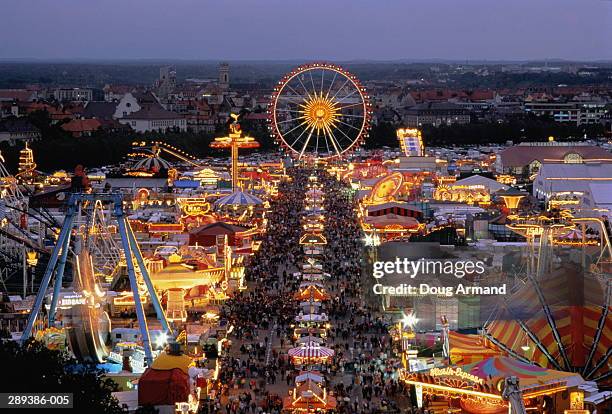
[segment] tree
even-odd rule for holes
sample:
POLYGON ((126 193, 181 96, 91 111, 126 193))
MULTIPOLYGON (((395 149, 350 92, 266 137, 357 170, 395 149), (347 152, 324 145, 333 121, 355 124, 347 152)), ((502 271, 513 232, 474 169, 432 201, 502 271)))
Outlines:
POLYGON ((3 370, 8 375, 3 387, 4 392, 69 393, 74 393, 73 407, 80 412, 86 412, 106 414, 125 413, 124 409, 119 406, 119 402, 112 396, 112 392, 117 391, 118 387, 116 383, 110 379, 104 379, 101 371, 91 364, 80 364, 66 352, 49 349, 38 341, 30 339, 22 346, 13 341, 0 341, 0 361, 3 361, 3 370))
POLYGON ((398 127, 390 123, 386 122, 380 122, 372 127, 369 136, 365 141, 365 147, 369 149, 378 148, 385 146, 390 147, 399 147, 399 142, 396 135, 396 130, 398 127))

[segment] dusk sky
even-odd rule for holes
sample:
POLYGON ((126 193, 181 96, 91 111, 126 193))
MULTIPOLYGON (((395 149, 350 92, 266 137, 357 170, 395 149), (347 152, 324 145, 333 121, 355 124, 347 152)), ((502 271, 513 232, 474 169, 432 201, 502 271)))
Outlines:
POLYGON ((585 60, 612 59, 612 0, 263 0, 30 0, 3 0, 0 18, 0 58, 70 59, 75 58, 153 58, 250 60, 277 59, 393 60, 398 59, 503 59, 507 60, 553 58, 585 60))

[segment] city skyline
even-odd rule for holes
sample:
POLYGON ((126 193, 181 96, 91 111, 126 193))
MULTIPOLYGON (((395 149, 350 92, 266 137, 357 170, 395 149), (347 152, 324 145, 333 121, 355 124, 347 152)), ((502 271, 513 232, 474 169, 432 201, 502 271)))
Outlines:
POLYGON ((56 2, 12 2, 5 6, 0 28, 0 36, 11 41, 0 44, 0 59, 75 60, 84 59, 117 60, 146 59, 210 60, 295 60, 316 59, 342 61, 426 61, 430 60, 469 61, 577 60, 592 61, 612 59, 608 39, 612 38, 612 2, 603 0, 519 0, 499 2, 468 0, 461 2, 446 0, 404 2, 391 0, 383 4, 366 0, 325 2, 321 0, 287 4, 278 0, 259 2, 245 0, 229 3, 182 1, 172 7, 158 0, 146 2, 140 0, 124 3, 113 1, 100 4, 89 2, 76 3, 62 0, 56 2), (39 13, 31 13, 34 5, 39 13))

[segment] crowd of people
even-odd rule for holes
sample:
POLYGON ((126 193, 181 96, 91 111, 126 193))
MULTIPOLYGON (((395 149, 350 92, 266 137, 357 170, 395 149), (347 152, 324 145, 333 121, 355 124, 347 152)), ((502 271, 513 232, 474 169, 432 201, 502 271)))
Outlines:
MULTIPOLYGON (((227 301, 220 316, 233 328, 228 346, 221 357, 220 383, 224 385, 222 393, 216 402, 215 409, 228 414, 277 413, 282 412, 282 399, 294 385, 299 370, 290 363, 286 350, 295 346, 292 335, 299 304, 293 297, 301 280, 294 276, 305 259, 299 240, 303 231, 300 220, 309 176, 313 174, 313 170, 296 168, 289 171, 290 179, 281 183, 267 215, 267 230, 260 247, 250 262, 246 272, 248 289, 227 301)), ((315 171, 325 194, 324 208, 325 212, 324 234, 327 241, 321 261, 323 268, 330 276, 326 283, 331 299, 323 305, 330 322, 326 344, 336 352, 330 363, 317 367, 325 378, 325 386, 336 396, 337 406, 334 412, 362 414, 389 412, 398 412, 393 397, 400 393, 388 350, 392 348, 387 325, 375 310, 363 302, 362 270, 363 245, 361 232, 348 186, 322 171, 315 171)))

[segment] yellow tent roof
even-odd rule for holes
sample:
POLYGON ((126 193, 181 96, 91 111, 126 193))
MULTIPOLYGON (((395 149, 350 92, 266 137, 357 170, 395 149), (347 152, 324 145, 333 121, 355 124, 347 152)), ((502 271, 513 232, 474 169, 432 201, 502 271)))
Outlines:
POLYGON ((180 355, 171 355, 163 351, 154 361, 150 367, 157 370, 171 370, 177 368, 188 374, 188 368, 194 364, 193 360, 188 356, 184 354, 180 355))

